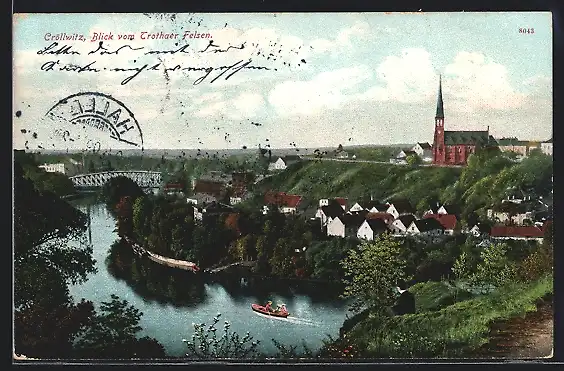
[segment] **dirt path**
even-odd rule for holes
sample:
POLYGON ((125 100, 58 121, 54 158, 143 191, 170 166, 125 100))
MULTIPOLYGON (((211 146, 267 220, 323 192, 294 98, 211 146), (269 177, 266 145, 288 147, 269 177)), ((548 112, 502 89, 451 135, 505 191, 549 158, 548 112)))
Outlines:
POLYGON ((492 333, 490 342, 482 347, 477 355, 480 358, 526 359, 548 357, 552 356, 553 344, 553 317, 554 319, 552 298, 539 304, 536 312, 527 314, 525 318, 515 318, 505 322, 495 323, 491 326, 492 333))

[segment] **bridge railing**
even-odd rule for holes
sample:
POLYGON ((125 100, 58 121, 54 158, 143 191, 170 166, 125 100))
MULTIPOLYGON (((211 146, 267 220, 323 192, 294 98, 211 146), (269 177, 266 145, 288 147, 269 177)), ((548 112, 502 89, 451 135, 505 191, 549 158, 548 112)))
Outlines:
POLYGON ((69 178, 76 187, 102 187, 106 182, 115 177, 122 176, 129 178, 135 182, 141 187, 159 187, 162 183, 162 174, 159 172, 138 170, 140 171, 108 171, 76 175, 69 178))

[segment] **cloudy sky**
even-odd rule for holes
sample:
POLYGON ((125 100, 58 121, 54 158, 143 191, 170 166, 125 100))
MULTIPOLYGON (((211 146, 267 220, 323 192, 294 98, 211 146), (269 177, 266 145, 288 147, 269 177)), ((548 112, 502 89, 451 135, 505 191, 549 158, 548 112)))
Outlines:
MULTIPOLYGON (((132 148, 130 144, 110 138, 108 131, 77 124, 58 102, 74 94, 96 92, 113 97, 132 113, 138 125, 120 137, 140 145, 140 130, 144 148, 255 148, 259 145, 277 148, 372 144, 409 143, 432 140, 439 76, 442 75, 446 130, 489 130, 495 137, 514 136, 524 139, 545 140, 552 136, 552 22, 550 13, 510 13, 414 13, 222 14, 87 14, 39 14, 14 16, 14 96, 13 141, 15 148, 72 148, 97 145, 112 148, 132 148), (99 42, 91 40, 94 33, 112 33, 114 39, 102 44, 109 52, 119 49, 118 54, 100 55, 99 42), (63 41, 45 52, 40 52, 55 41, 47 39, 61 33, 83 35, 85 40, 63 41), (141 32, 179 34, 175 40, 141 40, 141 32), (151 51, 177 50, 185 45, 189 45, 177 53, 146 54, 151 51), (199 83, 195 83, 207 73, 189 68, 215 68, 199 83), (209 34, 211 38, 181 38, 194 33, 209 34), (124 80, 146 64, 146 68, 124 85, 124 80), (132 41, 117 40, 120 34, 135 35, 132 41), (534 29, 532 33, 520 33, 519 28, 534 29), (77 69, 88 65, 99 72, 77 69), (223 66, 234 66, 229 71, 217 68, 223 66), (263 68, 235 68, 249 62, 246 66, 263 68), (111 71, 115 68, 132 69, 128 71, 111 71), (58 115, 46 115, 51 109, 58 115)), ((78 99, 85 107, 90 96, 81 94, 78 99)), ((118 121, 130 118, 124 108, 118 121)), ((104 106, 108 100, 96 98, 98 107, 104 106)), ((111 111, 120 107, 110 101, 111 111)))

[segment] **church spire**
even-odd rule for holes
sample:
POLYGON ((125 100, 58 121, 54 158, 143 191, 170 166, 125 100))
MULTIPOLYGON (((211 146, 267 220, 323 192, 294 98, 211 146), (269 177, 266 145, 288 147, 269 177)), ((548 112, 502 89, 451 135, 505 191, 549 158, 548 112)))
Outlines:
POLYGON ((443 100, 442 97, 442 77, 440 74, 439 88, 437 104, 436 118, 443 118, 444 120, 443 100))

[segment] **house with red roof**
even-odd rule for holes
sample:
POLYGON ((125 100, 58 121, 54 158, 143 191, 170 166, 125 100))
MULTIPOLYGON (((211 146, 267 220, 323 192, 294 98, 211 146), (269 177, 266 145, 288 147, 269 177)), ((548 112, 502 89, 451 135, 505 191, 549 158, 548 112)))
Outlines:
POLYGON ((457 225, 457 219, 455 215, 451 214, 442 214, 436 213, 438 214, 428 214, 424 215, 424 219, 431 218, 436 219, 444 228, 444 233, 446 234, 453 235, 456 227, 457 225))
POLYGON ((536 226, 512 226, 499 225, 491 227, 490 236, 495 239, 499 239, 526 240, 536 240, 542 243, 544 235, 544 229, 536 226))
POLYGON ((265 195, 264 199, 265 205, 263 209, 263 213, 265 214, 269 211, 269 206, 277 206, 281 213, 288 214, 297 213, 297 208, 302 200, 302 196, 286 194, 285 192, 280 192, 268 191, 265 195))

